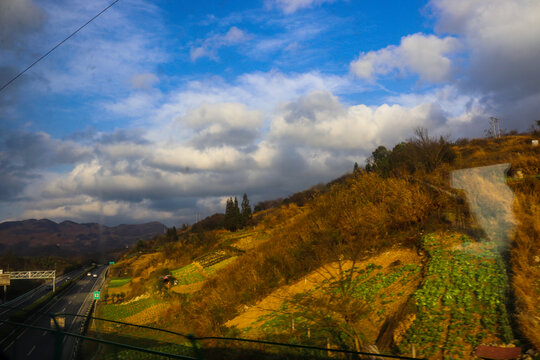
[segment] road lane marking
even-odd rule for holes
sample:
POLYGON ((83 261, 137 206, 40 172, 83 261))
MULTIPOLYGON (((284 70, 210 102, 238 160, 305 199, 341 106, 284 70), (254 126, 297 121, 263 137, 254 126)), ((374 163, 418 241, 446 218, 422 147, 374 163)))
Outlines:
POLYGON ((5 348, 6 352, 14 343, 14 341, 13 341, 5 348))
POLYGON ((42 336, 43 336, 47 335, 48 331, 44 331, 42 334, 42 336))
POLYGON ((30 356, 33 351, 35 350, 36 346, 34 345, 29 351, 27 354, 27 356, 30 356))

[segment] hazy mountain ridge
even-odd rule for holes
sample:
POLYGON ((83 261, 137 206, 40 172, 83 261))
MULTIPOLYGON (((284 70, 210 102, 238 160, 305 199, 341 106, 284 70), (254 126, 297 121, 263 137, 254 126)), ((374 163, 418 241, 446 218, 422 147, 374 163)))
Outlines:
POLYGON ((21 221, 12 221, 0 223, 0 253, 9 250, 18 255, 63 255, 67 255, 100 251, 108 251, 132 245, 140 239, 147 239, 163 233, 166 226, 158 222, 152 222, 141 224, 123 224, 112 227, 101 225, 97 223, 84 223, 80 224, 72 221, 65 221, 57 223, 48 219, 30 219, 21 221))

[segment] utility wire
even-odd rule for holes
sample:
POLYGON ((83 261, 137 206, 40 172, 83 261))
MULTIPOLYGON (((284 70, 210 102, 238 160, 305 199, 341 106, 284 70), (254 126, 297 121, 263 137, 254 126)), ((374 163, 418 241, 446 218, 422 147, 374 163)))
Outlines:
POLYGON ((26 68, 10 80, 0 88, 0 92, 2 91, 18 78, 35 65, 39 62, 72 37, 85 27, 102 14, 114 5, 121 0, 115 0, 96 15, 89 20, 68 36, 43 55, 36 60, 26 68))

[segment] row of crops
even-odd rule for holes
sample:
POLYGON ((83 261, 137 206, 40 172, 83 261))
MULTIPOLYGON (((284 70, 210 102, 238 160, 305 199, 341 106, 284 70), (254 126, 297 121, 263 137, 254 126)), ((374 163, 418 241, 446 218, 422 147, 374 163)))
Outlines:
POLYGON ((193 264, 188 265, 183 267, 172 271, 172 275, 177 279, 180 285, 187 285, 199 282, 205 279, 197 266, 193 264))
POLYGON ((494 243, 483 243, 471 242, 466 235, 450 235, 446 237, 431 235, 425 235, 422 244, 430 257, 424 284, 414 295, 417 308, 416 318, 408 330, 399 346, 401 353, 409 353, 413 343, 419 355, 428 357, 435 356, 464 358, 479 344, 486 341, 502 340, 507 343, 513 339, 506 309, 506 301, 508 290, 508 279, 502 259, 494 243))
MULTIPOLYGON (((183 267, 172 271, 172 275, 178 280, 178 285, 188 285, 200 282, 205 280, 205 277, 202 273, 199 267, 194 264, 190 264, 183 267)), ((222 261, 208 267, 204 270, 208 276, 212 276, 218 271, 233 262, 237 257, 235 256, 226 259, 222 261)))
MULTIPOLYGON (((376 314, 381 322, 385 316, 385 305, 395 302, 400 297, 404 295, 402 288, 417 276, 421 268, 415 264, 399 265, 383 270, 383 266, 372 263, 364 267, 355 267, 325 281, 308 292, 297 294, 293 299, 283 302, 279 309, 259 317, 256 322, 263 322, 259 329, 268 335, 287 332, 293 327, 305 337, 307 328, 309 328, 309 336, 315 337, 320 325, 315 324, 309 319, 313 319, 312 311, 325 311, 329 314, 334 311, 335 319, 327 319, 328 323, 337 323, 341 321, 339 313, 329 304, 327 309, 322 308, 318 309, 308 305, 318 303, 318 299, 325 298, 342 298, 344 303, 348 303, 347 298, 364 307, 366 314, 376 314)), ((248 332, 252 328, 248 328, 243 331, 248 332)))
POLYGON ((138 313, 160 303, 161 301, 156 299, 150 298, 144 298, 124 304, 117 305, 113 304, 103 304, 101 307, 101 317, 112 320, 121 320, 138 313))

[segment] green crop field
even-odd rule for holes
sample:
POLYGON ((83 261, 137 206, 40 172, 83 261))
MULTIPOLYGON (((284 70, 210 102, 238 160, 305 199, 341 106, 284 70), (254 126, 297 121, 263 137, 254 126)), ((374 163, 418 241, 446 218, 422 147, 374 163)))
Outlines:
POLYGON ((131 281, 131 277, 127 278, 112 278, 108 286, 110 288, 115 288, 120 287, 130 282, 131 281))
POLYGON ((101 317, 112 320, 120 320, 126 318, 130 316, 138 313, 148 308, 157 304, 161 303, 161 301, 156 299, 150 298, 145 298, 126 304, 108 304, 102 305, 101 310, 101 317))
POLYGON ((513 339, 505 304, 508 290, 508 281, 505 268, 501 257, 494 243, 471 243, 469 238, 464 235, 455 235, 443 238, 432 235, 426 235, 423 240, 424 246, 430 257, 424 284, 414 295, 418 309, 415 320, 408 330, 400 346, 401 353, 408 353, 413 343, 420 355, 430 357, 443 351, 443 358, 460 358, 466 355, 464 352, 483 342, 486 338, 493 342, 493 336, 508 343, 513 339), (461 241, 461 245, 448 246, 447 244, 456 244, 456 240, 461 241))
POLYGON ((199 271, 198 267, 193 264, 190 264, 179 269, 173 270, 172 274, 178 281, 179 285, 187 285, 199 282, 205 279, 203 275, 199 271))

